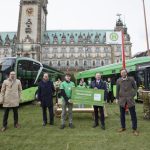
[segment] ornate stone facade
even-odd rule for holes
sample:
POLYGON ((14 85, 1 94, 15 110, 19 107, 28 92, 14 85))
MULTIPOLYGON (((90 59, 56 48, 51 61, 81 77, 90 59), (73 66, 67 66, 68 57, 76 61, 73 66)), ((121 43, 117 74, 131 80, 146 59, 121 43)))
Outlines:
POLYGON ((114 29, 110 30, 66 30, 46 31, 46 26, 47 6, 48 0, 21 0, 20 5, 20 9, 18 25, 18 29, 17 33, 13 32, 4 32, 0 33, 0 57, 13 56, 17 56, 19 57, 24 56, 33 58, 42 62, 48 65, 61 70, 83 70, 97 67, 109 64, 116 62, 120 62, 122 58, 121 51, 121 45, 106 44, 106 33, 109 32, 124 30, 125 47, 125 51, 126 59, 131 58, 131 47, 132 45, 130 41, 130 36, 127 31, 127 27, 125 26, 120 18, 116 21, 116 25, 114 29))

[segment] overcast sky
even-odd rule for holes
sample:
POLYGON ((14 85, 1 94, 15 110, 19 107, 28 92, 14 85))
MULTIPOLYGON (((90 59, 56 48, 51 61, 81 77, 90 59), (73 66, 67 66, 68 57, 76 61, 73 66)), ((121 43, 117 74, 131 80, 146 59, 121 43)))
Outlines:
MULTIPOLYGON (((128 28, 128 31, 131 37, 131 41, 133 44, 132 50, 132 54, 141 51, 146 50, 146 44, 145 31, 143 9, 142 0, 49 0, 48 7, 47 30, 68 29, 114 29, 115 24, 117 19, 116 14, 118 13, 122 14, 122 19, 126 24, 128 28)), ((18 22, 19 8, 19 4, 20 0, 0 0, 0 31, 17 31, 18 22)), ((150 40, 150 0, 145 0, 145 2, 147 17, 148 28, 149 38, 150 40)))

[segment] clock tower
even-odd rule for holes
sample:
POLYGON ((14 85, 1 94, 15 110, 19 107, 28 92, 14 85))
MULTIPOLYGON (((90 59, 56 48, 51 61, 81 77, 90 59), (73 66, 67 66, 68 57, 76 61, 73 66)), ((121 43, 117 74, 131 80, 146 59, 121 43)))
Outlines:
POLYGON ((46 24, 47 10, 47 6, 48 0, 20 0, 20 8, 18 26, 17 36, 17 40, 16 47, 17 47, 16 51, 18 56, 24 56, 33 58, 37 60, 41 61, 41 43, 42 37, 44 33, 46 30, 46 24))

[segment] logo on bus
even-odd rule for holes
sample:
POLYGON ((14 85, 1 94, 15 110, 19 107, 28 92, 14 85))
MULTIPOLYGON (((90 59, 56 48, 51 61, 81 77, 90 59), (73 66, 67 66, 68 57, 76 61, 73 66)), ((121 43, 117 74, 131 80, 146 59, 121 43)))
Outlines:
POLYGON ((110 39, 113 41, 117 41, 119 37, 117 33, 111 33, 110 35, 110 39))

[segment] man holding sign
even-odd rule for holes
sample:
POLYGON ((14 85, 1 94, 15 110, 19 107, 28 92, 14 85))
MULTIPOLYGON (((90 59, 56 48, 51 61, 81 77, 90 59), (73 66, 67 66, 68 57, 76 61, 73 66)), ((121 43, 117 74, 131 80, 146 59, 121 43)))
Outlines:
POLYGON ((69 127, 72 128, 73 128, 72 119, 72 112, 73 104, 70 99, 71 99, 72 87, 76 87, 75 86, 74 82, 70 81, 71 80, 71 76, 70 74, 66 74, 65 77, 65 81, 63 81, 60 85, 61 94, 62 98, 62 114, 61 119, 62 121, 60 129, 64 129, 65 127, 66 111, 66 107, 68 107, 69 119, 69 127))
MULTIPOLYGON (((103 89, 104 91, 104 100, 106 100, 107 94, 107 87, 105 82, 101 79, 101 75, 100 73, 96 73, 95 78, 95 79, 96 80, 92 81, 91 86, 91 88, 96 89, 103 89)), ((97 127, 99 123, 98 122, 98 108, 100 112, 100 114, 101 127, 104 131, 105 129, 105 123, 104 112, 104 108, 105 107, 101 106, 94 105, 93 108, 94 106, 95 121, 94 126, 93 124, 93 128, 97 127)), ((100 99, 100 95, 96 94, 98 95, 95 95, 94 99, 95 101, 100 99)))

